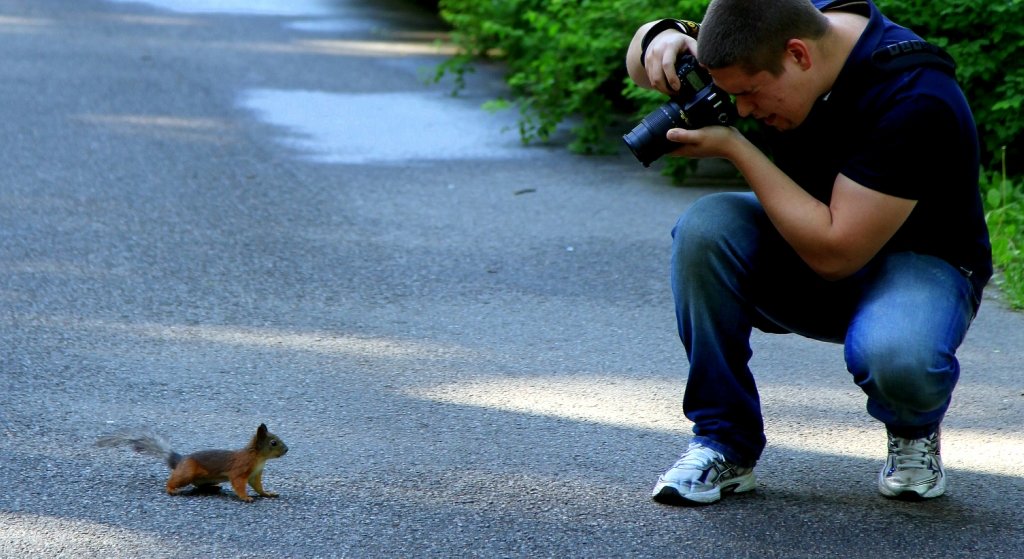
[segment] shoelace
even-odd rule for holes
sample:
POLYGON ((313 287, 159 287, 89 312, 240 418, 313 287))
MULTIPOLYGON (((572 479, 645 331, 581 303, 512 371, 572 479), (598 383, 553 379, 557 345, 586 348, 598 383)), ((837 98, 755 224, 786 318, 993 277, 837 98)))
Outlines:
POLYGON ((931 458, 937 450, 931 438, 911 439, 904 439, 892 436, 889 445, 890 452, 894 454, 894 465, 897 470, 926 469, 930 467, 931 458))
POLYGON ((703 469, 716 460, 724 461, 724 457, 716 451, 710 448, 700 445, 692 445, 683 454, 675 464, 673 468, 682 468, 703 469))

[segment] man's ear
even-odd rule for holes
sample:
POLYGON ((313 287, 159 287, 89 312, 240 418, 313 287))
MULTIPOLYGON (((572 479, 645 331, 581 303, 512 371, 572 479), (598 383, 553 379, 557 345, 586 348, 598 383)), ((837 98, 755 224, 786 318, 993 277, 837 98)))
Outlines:
POLYGON ((785 49, 786 55, 803 70, 809 69, 813 64, 810 49, 805 41, 798 39, 791 39, 787 41, 785 49))

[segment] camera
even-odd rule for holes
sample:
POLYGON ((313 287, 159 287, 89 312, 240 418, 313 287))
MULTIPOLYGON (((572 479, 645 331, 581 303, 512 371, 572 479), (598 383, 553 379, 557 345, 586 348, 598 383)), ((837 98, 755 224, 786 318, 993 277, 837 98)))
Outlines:
POLYGON ((643 118, 623 139, 636 158, 646 167, 662 156, 678 148, 679 144, 666 139, 667 131, 673 128, 697 129, 712 125, 732 125, 737 117, 736 109, 727 93, 713 83, 709 72, 699 64, 691 54, 684 54, 677 60, 676 72, 681 84, 679 92, 671 96, 670 100, 643 118))

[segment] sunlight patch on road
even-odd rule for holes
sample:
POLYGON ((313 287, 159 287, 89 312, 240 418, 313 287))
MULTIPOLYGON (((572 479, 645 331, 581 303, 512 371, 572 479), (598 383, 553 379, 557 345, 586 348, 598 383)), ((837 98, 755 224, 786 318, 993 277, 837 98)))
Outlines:
POLYGON ((246 15, 275 16, 326 16, 336 13, 330 0, 107 0, 112 2, 124 4, 146 4, 156 8, 180 13, 201 14, 223 14, 246 15))
POLYGON ((160 556, 180 550, 168 548, 168 543, 146 533, 133 531, 109 525, 82 520, 42 515, 0 512, 0 538, 4 557, 113 556, 160 556))
POLYGON ((33 27, 46 26, 52 24, 51 20, 39 18, 30 18, 14 16, 6 16, 0 15, 0 26, 22 26, 33 27))
POLYGON ((262 121, 287 130, 281 143, 304 154, 307 159, 320 163, 355 164, 417 160, 518 159, 537 155, 538 150, 524 149, 516 133, 502 133, 515 126, 515 115, 507 112, 496 114, 486 112, 477 105, 439 93, 380 92, 360 94, 297 90, 255 89, 243 92, 238 105, 252 112, 262 121))
POLYGON ((458 53, 459 49, 454 45, 431 41, 353 40, 303 40, 296 42, 300 47, 314 53, 321 54, 355 56, 384 56, 388 57, 418 55, 441 55, 450 56, 458 53))
POLYGON ((232 127, 228 122, 217 119, 160 115, 118 114, 84 114, 73 116, 74 120, 107 128, 116 132, 128 135, 141 135, 164 138, 182 142, 192 142, 219 145, 230 143, 234 139, 231 133, 232 127))
POLYGON ((101 124, 130 126, 135 127, 151 127, 194 130, 206 130, 226 128, 228 125, 224 120, 205 118, 195 118, 159 115, 121 114, 83 114, 75 118, 80 121, 101 124))
MULTIPOLYGON (((462 382, 415 389, 408 392, 413 397, 449 404, 473 406, 510 412, 669 433, 689 434, 691 423, 683 416, 680 402, 682 385, 675 383, 594 376, 576 376, 571 378, 559 377, 500 378, 462 382)), ((882 460, 885 450, 884 428, 864 427, 873 420, 865 416, 865 422, 854 425, 827 421, 837 402, 846 401, 847 411, 864 406, 862 400, 849 397, 845 390, 802 389, 796 392, 789 387, 762 387, 761 394, 765 407, 772 409, 766 428, 770 446, 813 454, 825 454, 871 460, 882 460), (807 402, 809 392, 814 401, 807 402)), ((971 429, 943 428, 943 457, 948 467, 1024 478, 1024 435, 971 429)))
POLYGON ((295 21, 286 23, 284 27, 299 31, 311 33, 354 33, 372 31, 376 28, 378 24, 362 19, 354 18, 335 18, 333 19, 315 19, 295 21))
POLYGON ((207 342, 232 346, 303 351, 319 353, 381 358, 432 359, 444 359, 470 356, 471 352, 460 347, 383 337, 348 335, 324 332, 293 332, 270 328, 258 328, 235 326, 142 324, 95 322, 88 326, 120 331, 149 338, 180 342, 207 342))
POLYGON ((52 20, 40 18, 32 18, 0 15, 0 32, 11 33, 18 33, 37 32, 46 28, 53 24, 52 20))
POLYGON ((162 26, 187 27, 204 25, 204 22, 196 18, 176 17, 122 14, 121 14, 103 14, 96 16, 101 19, 129 25, 162 26))
POLYGON ((275 54, 348 56, 396 58, 410 56, 450 56, 460 52, 454 45, 431 41, 407 40, 353 40, 331 39, 305 39, 286 42, 216 42, 207 45, 215 51, 233 50, 242 52, 275 54))
POLYGON ((462 382, 417 389, 410 392, 412 396, 451 404, 466 405, 519 413, 631 428, 673 432, 688 432, 689 424, 681 425, 681 407, 675 393, 679 387, 657 382, 594 376, 568 378, 554 377, 505 378, 462 382))

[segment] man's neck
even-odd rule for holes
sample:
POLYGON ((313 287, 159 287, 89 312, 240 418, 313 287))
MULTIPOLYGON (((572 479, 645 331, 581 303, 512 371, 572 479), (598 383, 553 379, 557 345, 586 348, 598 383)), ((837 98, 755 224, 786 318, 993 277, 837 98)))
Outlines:
POLYGON ((855 13, 840 11, 829 11, 824 13, 825 17, 829 20, 829 30, 819 43, 819 58, 823 64, 821 95, 826 94, 832 87, 846 63, 847 59, 866 28, 868 23, 868 18, 855 13))

